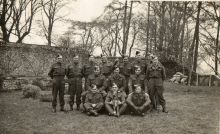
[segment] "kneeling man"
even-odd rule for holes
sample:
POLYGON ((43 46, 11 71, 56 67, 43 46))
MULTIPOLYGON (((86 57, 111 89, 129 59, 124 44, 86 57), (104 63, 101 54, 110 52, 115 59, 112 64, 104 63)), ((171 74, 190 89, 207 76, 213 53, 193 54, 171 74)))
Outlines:
POLYGON ((130 110, 131 110, 131 112, 137 115, 144 116, 146 111, 147 111, 150 106, 150 104, 149 106, 150 102, 149 95, 142 90, 140 86, 141 85, 135 85, 135 89, 133 93, 132 91, 132 93, 128 95, 127 102, 128 105, 130 110))
POLYGON ((84 106, 86 110, 88 115, 91 115, 98 116, 98 112, 100 111, 104 104, 103 100, 103 96, 102 95, 97 88, 96 85, 93 85, 90 91, 89 89, 88 92, 86 95, 86 97, 85 101, 84 106))
POLYGON ((105 101, 105 106, 107 110, 108 111, 110 116, 114 116, 119 117, 125 110, 127 106, 126 101, 126 93, 124 91, 120 91, 118 87, 114 82, 112 85, 112 87, 108 93, 105 101))

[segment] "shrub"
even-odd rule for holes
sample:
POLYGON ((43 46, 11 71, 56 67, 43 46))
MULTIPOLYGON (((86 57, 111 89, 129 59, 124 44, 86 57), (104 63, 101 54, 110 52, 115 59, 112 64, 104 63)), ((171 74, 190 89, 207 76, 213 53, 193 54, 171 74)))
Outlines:
POLYGON ((38 79, 33 80, 32 85, 34 85, 40 87, 41 90, 46 90, 46 89, 41 80, 42 79, 36 78, 38 79))
POLYGON ((24 85, 23 88, 23 97, 26 98, 32 98, 36 99, 39 98, 41 89, 37 86, 29 84, 28 85, 24 85))

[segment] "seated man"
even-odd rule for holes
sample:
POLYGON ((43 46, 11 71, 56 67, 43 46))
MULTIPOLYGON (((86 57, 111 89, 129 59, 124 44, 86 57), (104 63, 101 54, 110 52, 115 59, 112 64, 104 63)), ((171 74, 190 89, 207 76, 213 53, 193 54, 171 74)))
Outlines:
POLYGON ((82 102, 85 103, 85 99, 86 95, 89 91, 90 90, 92 89, 92 85, 96 85, 96 86, 98 90, 102 95, 104 98, 107 95, 106 90, 107 86, 108 86, 106 81, 106 77, 105 76, 101 74, 100 69, 100 67, 98 66, 94 66, 94 68, 93 73, 88 76, 87 80, 85 85, 87 90, 82 93, 82 102))
POLYGON ((110 116, 114 116, 119 117, 125 110, 127 106, 127 104, 125 102, 126 95, 125 92, 119 90, 116 84, 114 82, 112 86, 112 87, 108 93, 105 101, 105 106, 107 110, 108 111, 110 116))
POLYGON ((94 73, 89 75, 86 83, 86 87, 89 91, 90 89, 91 91, 92 85, 96 85, 97 88, 100 93, 102 93, 103 97, 105 97, 107 95, 106 90, 107 86, 106 77, 103 75, 102 75, 100 71, 101 71, 99 66, 95 66, 94 69, 94 73))
POLYGON ((119 67, 117 66, 115 66, 113 72, 109 77, 108 81, 108 85, 110 88, 112 84, 113 86, 113 83, 115 83, 119 89, 121 91, 125 92, 126 84, 126 80, 124 76, 119 73, 120 71, 119 67))
POLYGON ((144 116, 146 111, 147 111, 150 105, 149 106, 150 102, 149 95, 142 90, 140 86, 141 85, 136 85, 135 88, 134 92, 132 92, 132 93, 128 95, 127 102, 128 105, 130 110, 131 110, 131 112, 137 115, 144 116))
POLYGON ((98 116, 98 112, 100 111, 104 104, 102 95, 98 90, 96 86, 97 85, 93 85, 90 91, 89 89, 88 92, 86 95, 84 106, 86 110, 88 115, 90 116, 91 115, 98 116))

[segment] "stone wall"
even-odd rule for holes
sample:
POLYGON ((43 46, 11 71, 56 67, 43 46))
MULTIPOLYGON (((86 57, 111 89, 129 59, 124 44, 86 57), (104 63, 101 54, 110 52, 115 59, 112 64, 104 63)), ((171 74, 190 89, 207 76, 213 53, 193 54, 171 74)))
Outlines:
POLYGON ((47 74, 51 66, 55 61, 56 58, 55 58, 58 53, 62 54, 64 58, 64 63, 69 64, 73 62, 72 60, 75 55, 79 55, 81 62, 85 62, 88 57, 88 53, 85 51, 81 49, 77 48, 70 48, 52 47, 43 45, 23 44, 17 44, 13 43, 7 44, 0 43, 0 74, 4 74, 4 76, 47 76, 47 74))

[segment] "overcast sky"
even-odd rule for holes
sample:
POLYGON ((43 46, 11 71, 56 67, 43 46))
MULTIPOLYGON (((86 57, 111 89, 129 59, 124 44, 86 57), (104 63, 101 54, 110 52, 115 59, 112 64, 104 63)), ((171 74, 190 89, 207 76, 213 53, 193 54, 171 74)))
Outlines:
MULTIPOLYGON (((60 11, 58 14, 59 15, 65 16, 65 19, 70 19, 80 21, 86 21, 88 22, 93 20, 102 14, 104 10, 105 6, 106 6, 113 0, 67 0, 68 2, 60 11)), ((29 36, 24 39, 24 43, 37 44, 45 45, 47 43, 45 39, 43 37, 39 36, 39 33, 40 29, 36 22, 34 22, 32 28, 32 30, 29 36)), ((70 25, 69 25, 64 22, 59 22, 57 21, 54 25, 53 33, 55 33, 55 35, 61 35, 67 30, 70 25)), ((38 12, 35 17, 35 21, 37 20, 41 20, 41 14, 42 13, 38 12)), ((11 39, 12 42, 17 40, 13 37, 11 39)))

